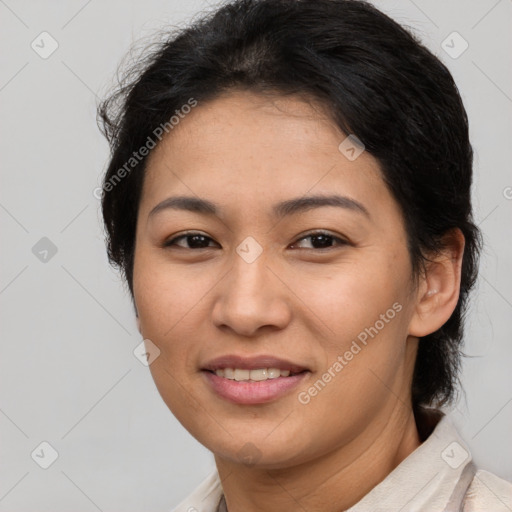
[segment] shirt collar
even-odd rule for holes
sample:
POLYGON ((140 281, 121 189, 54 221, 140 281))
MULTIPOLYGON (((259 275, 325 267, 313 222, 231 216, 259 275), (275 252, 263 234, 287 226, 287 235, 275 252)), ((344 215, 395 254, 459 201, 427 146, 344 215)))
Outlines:
POLYGON ((475 470, 469 449, 457 432, 450 418, 443 415, 428 438, 396 467, 384 480, 375 487, 347 512, 389 511, 404 512, 437 512, 441 510, 458 511, 465 492, 473 477, 475 470))

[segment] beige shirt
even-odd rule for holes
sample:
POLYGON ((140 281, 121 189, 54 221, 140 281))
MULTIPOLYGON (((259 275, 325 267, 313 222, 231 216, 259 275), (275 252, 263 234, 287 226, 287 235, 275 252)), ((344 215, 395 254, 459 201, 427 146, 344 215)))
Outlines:
MULTIPOLYGON (((383 480, 346 512, 512 512, 512 484, 486 471, 476 469, 467 446, 458 434, 450 418, 444 415, 427 439, 383 480)), ((216 470, 198 486, 194 492, 178 505, 173 512, 227 512, 220 480, 216 470)))

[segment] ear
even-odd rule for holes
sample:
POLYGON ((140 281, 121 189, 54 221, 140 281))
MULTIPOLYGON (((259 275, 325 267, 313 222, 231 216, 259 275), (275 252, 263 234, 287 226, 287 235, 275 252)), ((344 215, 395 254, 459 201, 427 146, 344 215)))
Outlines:
POLYGON ((456 228, 448 232, 443 238, 443 248, 425 262, 425 271, 420 277, 416 293, 416 303, 415 310, 409 325, 409 335, 422 337, 434 332, 444 325, 454 311, 458 301, 460 289, 461 271, 465 240, 460 229, 456 228))

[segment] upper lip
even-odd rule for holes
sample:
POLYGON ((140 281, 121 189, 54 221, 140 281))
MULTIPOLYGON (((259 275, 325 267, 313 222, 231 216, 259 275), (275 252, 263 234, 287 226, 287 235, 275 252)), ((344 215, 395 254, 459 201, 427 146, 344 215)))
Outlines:
POLYGON ((288 370, 292 373, 299 373, 307 369, 307 368, 299 364, 283 359, 268 355, 253 356, 251 357, 235 355, 224 355, 211 360, 205 364, 202 368, 204 370, 214 371, 220 369, 230 368, 237 369, 249 369, 276 368, 282 370, 288 370))

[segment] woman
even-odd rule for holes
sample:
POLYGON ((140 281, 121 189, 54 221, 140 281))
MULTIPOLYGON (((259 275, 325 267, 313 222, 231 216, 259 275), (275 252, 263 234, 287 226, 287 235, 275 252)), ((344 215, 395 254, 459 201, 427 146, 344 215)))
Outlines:
POLYGON ((229 3, 168 39, 129 73, 130 81, 101 105, 99 113, 113 152, 104 180, 102 202, 110 261, 122 270, 131 294, 152 375, 163 400, 186 429, 214 454, 217 469, 176 511, 439 511, 510 510, 510 484, 473 466, 468 449, 440 408, 454 400, 463 330, 462 317, 476 276, 480 239, 471 208, 472 154, 465 111, 452 77, 444 65, 403 28, 369 4, 354 0, 240 0, 229 3))

